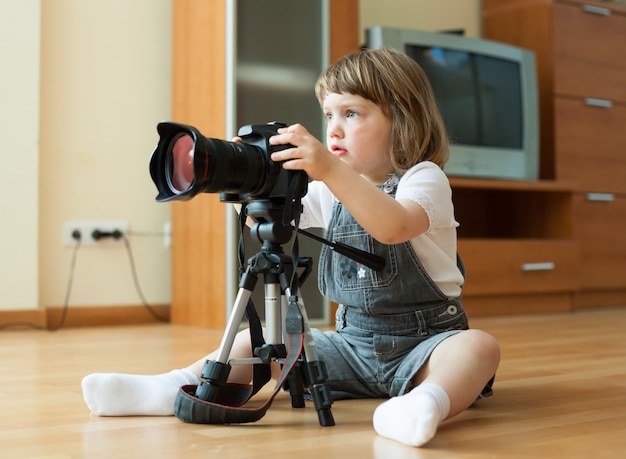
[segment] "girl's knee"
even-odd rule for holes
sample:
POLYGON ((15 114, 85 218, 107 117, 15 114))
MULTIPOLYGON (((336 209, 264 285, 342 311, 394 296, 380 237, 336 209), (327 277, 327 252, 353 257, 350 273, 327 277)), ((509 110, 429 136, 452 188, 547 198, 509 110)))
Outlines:
POLYGON ((500 360, 501 354, 500 346, 495 337, 488 333, 481 330, 471 329, 459 334, 464 336, 465 341, 463 344, 472 348, 476 354, 480 356, 487 361, 497 366, 500 360))

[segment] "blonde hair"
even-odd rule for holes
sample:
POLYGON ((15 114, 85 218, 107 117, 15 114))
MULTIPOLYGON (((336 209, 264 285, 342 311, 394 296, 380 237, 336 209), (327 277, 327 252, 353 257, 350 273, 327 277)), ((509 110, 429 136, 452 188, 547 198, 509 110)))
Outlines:
POLYGON ((331 65, 319 76, 315 88, 316 95, 321 105, 329 93, 346 93, 360 96, 373 102, 378 105, 391 122, 391 162, 397 174, 401 175, 411 167, 422 161, 432 161, 443 169, 448 157, 448 140, 444 124, 436 104, 431 86, 425 74, 417 62, 400 52, 389 49, 366 49, 346 56, 331 65))

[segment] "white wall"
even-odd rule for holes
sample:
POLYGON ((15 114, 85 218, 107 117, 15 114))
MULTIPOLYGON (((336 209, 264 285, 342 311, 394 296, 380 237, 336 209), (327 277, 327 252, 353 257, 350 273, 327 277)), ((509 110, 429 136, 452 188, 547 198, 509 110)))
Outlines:
POLYGON ((39 102, 40 0, 0 0, 0 172, 0 187, 3 195, 0 200, 0 308, 21 309, 37 308, 38 301, 38 176, 39 102))
MULTIPOLYGON (((171 6, 169 0, 43 0, 42 9, 41 167, 40 220, 40 297, 42 306, 61 305, 66 286, 67 270, 72 249, 63 246, 61 232, 65 220, 127 220, 132 231, 161 231, 169 215, 169 206, 154 202, 156 191, 148 173, 149 157, 157 141, 156 123, 171 116, 171 6)), ((133 287, 127 255, 123 247, 109 249, 85 247, 79 254, 71 302, 80 305, 138 304, 139 299, 133 287)), ((169 302, 169 250, 165 248, 162 239, 130 236, 141 282, 149 302, 169 302)))
MULTIPOLYGON (((363 31, 368 27, 377 25, 436 31, 463 28, 467 36, 474 37, 481 37, 481 0, 360 0, 360 15, 361 27, 363 31)), ((364 34, 361 39, 364 43, 364 34)))
MULTIPOLYGON (((63 222, 70 220, 125 220, 130 224, 132 246, 141 284, 148 300, 153 303, 167 303, 170 297, 170 256, 162 238, 133 236, 132 231, 158 232, 169 219, 169 206, 154 202, 156 191, 147 171, 150 155, 157 141, 156 123, 171 116, 171 5, 169 0, 0 0, 1 87, 0 118, 3 135, 1 184, 6 190, 2 205, 0 272, 0 309, 10 310, 63 305, 73 249, 62 244, 63 222)), ((79 250, 71 300, 73 306, 139 304, 125 249, 121 246, 107 249, 84 246, 79 250)))

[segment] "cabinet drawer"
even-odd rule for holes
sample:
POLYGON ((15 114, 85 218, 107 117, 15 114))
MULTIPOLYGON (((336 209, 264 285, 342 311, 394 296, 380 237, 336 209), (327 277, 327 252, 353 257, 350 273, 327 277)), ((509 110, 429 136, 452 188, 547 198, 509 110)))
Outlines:
POLYGON ((581 100, 561 98, 554 100, 555 120, 555 167, 556 178, 560 180, 575 180, 582 189, 593 191, 626 192, 626 105, 617 105, 607 108, 588 106, 581 100))
POLYGON ((594 290, 606 288, 626 288, 626 238, 624 230, 626 226, 626 196, 594 195, 581 194, 574 197, 574 212, 577 223, 576 228, 576 236, 580 243, 581 264, 580 271, 580 279, 581 289, 594 290))
POLYGON ((571 240, 513 240, 459 239, 459 253, 466 267, 467 277, 463 295, 488 295, 572 291, 578 288, 578 243, 571 240))
POLYGON ((626 13, 621 9, 602 7, 582 3, 577 5, 554 2, 554 89, 557 94, 576 95, 618 101, 626 101, 626 45, 626 13))

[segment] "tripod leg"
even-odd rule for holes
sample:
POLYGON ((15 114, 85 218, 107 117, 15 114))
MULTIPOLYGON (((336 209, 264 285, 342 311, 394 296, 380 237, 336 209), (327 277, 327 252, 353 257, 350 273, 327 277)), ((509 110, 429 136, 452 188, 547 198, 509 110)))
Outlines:
MULTIPOLYGON (((283 342, 282 329, 282 317, 281 302, 282 296, 281 287, 278 282, 270 282, 265 284, 265 319, 266 325, 265 338, 267 343, 272 344, 279 344, 283 342)), ((272 276, 265 275, 266 280, 272 276)))
POLYGON ((327 374, 325 363, 319 359, 309 324, 306 312, 301 296, 298 296, 298 300, 297 304, 303 320, 304 335, 303 352, 303 366, 302 371, 304 379, 304 385, 310 392, 317 412, 320 425, 325 426, 333 426, 335 423, 331 410, 331 406, 333 402, 331 392, 324 384, 327 378, 327 374))
MULTIPOLYGON (((203 367, 201 377, 207 382, 201 382, 196 389, 195 396, 203 400, 212 402, 216 400, 220 388, 225 386, 232 366, 228 363, 231 350, 241 322, 244 316, 246 307, 251 295, 252 289, 241 287, 238 293, 224 334, 215 360, 211 361, 207 360, 203 367)), ((256 275, 250 274, 253 278, 256 282, 256 275)), ((245 273, 244 277, 248 275, 250 273, 245 273)), ((242 286, 244 283, 244 279, 242 279, 242 286)))
POLYGON ((289 375, 287 382, 292 403, 292 408, 304 408, 305 406, 304 390, 305 384, 302 374, 302 368, 300 364, 297 364, 289 375))

